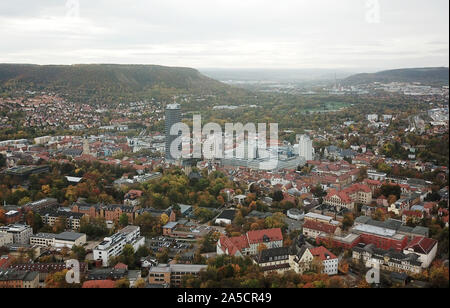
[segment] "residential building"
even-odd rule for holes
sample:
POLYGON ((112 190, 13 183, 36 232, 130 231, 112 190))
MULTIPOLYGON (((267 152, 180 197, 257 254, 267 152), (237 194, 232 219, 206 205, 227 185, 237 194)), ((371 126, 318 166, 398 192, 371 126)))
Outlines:
POLYGON ((108 267, 110 258, 120 255, 122 252, 124 247, 128 244, 132 245, 135 251, 145 244, 145 238, 140 236, 140 228, 137 226, 128 226, 115 234, 110 237, 106 237, 99 245, 94 248, 93 252, 94 256, 94 260, 101 260, 104 267, 108 267))
POLYGON ((295 253, 290 255, 290 266, 292 270, 298 274, 302 274, 307 271, 310 270, 312 262, 314 258, 314 256, 312 255, 310 250, 304 245, 300 247, 297 248, 295 253))
POLYGON ((24 207, 26 211, 30 210, 34 212, 38 212, 47 209, 56 209, 59 205, 58 200, 53 198, 47 198, 26 204, 24 207))
POLYGON ((361 184, 354 184, 340 191, 333 189, 330 190, 327 195, 324 199, 325 204, 337 207, 339 209, 346 208, 353 212, 355 204, 360 204, 367 205, 372 202, 372 191, 369 186, 361 184))
MULTIPOLYGON (((42 287, 48 275, 58 272, 62 271, 69 268, 66 263, 33 263, 15 264, 11 264, 9 267, 10 270, 14 270, 30 272, 34 272, 38 273, 38 280, 42 287)), ((80 274, 85 274, 88 268, 87 263, 81 262, 80 265, 80 274)))
POLYGON ((9 233, 1 233, 0 231, 0 247, 7 246, 5 245, 12 244, 13 242, 13 234, 9 233))
POLYGON ((160 264, 149 269, 149 283, 159 285, 167 285, 171 287, 177 288, 182 286, 182 280, 186 275, 197 277, 202 270, 206 270, 207 266, 205 265, 197 265, 175 264, 160 264))
POLYGON ((39 276, 37 272, 23 271, 16 270, 12 269, 0 269, 0 289, 3 288, 39 288, 39 276))
POLYGON ((337 275, 338 273, 338 265, 339 261, 337 257, 332 253, 322 246, 321 246, 317 248, 313 248, 309 249, 314 258, 315 258, 319 259, 322 263, 323 266, 322 271, 323 273, 331 276, 332 275, 337 275))
POLYGON ((43 223, 53 227, 57 222, 61 220, 65 221, 65 225, 66 229, 75 231, 80 229, 81 224, 81 220, 84 215, 85 214, 72 212, 61 210, 45 210, 40 212, 43 223))
POLYGON ((363 264, 368 268, 378 268, 385 271, 405 273, 410 274, 420 274, 422 271, 421 263, 418 255, 413 253, 405 254, 402 252, 395 251, 394 249, 386 250, 378 248, 373 244, 366 245, 362 244, 352 249, 352 257, 355 262, 363 264))
POLYGON ((43 247, 53 247, 55 244, 55 234, 45 233, 37 233, 39 234, 32 235, 30 238, 30 243, 31 245, 35 245, 43 247))
POLYGON ((354 209, 354 202, 350 197, 349 195, 342 191, 338 191, 334 189, 330 189, 326 197, 324 199, 324 204, 333 206, 337 208, 339 210, 342 208, 346 208, 349 210, 353 211, 354 209))
POLYGON ((341 234, 341 230, 339 226, 337 225, 330 224, 317 221, 307 220, 306 220, 303 225, 303 235, 306 237, 316 239, 319 235, 323 234, 332 235, 339 235, 341 234))
POLYGON ((260 247, 269 249, 274 248, 283 247, 283 238, 282 234, 281 229, 277 228, 275 229, 270 229, 254 231, 249 231, 245 235, 237 237, 231 237, 231 238, 224 236, 220 238, 217 244, 217 254, 220 255, 225 254, 233 256, 254 256, 258 254, 260 247))
POLYGON ((428 268, 431 264, 435 258, 438 248, 438 241, 430 238, 419 237, 415 237, 405 248, 403 251, 404 254, 409 254, 413 253, 419 256, 419 260, 421 263, 422 268, 428 268))
POLYGON ((30 237, 33 235, 33 231, 31 227, 27 225, 19 224, 14 224, 12 225, 0 227, 0 233, 4 233, 11 234, 13 237, 13 243, 16 244, 28 244, 29 242, 30 237))
POLYGON ((291 259, 290 257, 291 253, 289 247, 277 247, 279 248, 265 249, 260 251, 258 255, 253 258, 254 263, 258 264, 264 272, 275 272, 282 273, 291 270, 291 259))

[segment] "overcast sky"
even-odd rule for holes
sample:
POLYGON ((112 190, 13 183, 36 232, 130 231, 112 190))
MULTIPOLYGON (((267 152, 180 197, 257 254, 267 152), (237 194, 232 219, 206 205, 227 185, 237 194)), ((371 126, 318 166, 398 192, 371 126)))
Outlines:
POLYGON ((117 63, 154 64, 203 68, 362 68, 376 69, 431 66, 449 66, 449 0, 171 0, 16 0, 12 1, 0 0, 0 62, 10 63, 64 64, 87 63, 117 63))

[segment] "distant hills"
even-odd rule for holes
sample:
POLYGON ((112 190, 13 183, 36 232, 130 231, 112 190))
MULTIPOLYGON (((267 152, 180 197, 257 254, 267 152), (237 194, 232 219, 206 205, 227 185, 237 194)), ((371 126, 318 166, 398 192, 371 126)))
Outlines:
POLYGON ((325 81, 334 80, 336 75, 341 79, 348 77, 360 72, 364 72, 364 70, 327 69, 215 69, 212 68, 206 69, 199 70, 204 74, 212 78, 223 81, 231 81, 272 82, 274 83, 279 82, 284 83, 289 82, 300 83, 304 82, 325 81))
POLYGON ((170 67, 151 65, 117 65, 109 64, 75 65, 66 66, 62 65, 48 65, 44 66, 23 64, 0 64, 0 88, 14 90, 31 88, 37 90, 55 91, 65 94, 75 100, 92 101, 111 101, 115 98, 132 99, 138 99, 147 94, 153 94, 182 91, 197 92, 210 92, 227 90, 228 86, 203 75, 199 71, 190 68, 170 67))
POLYGON ((432 67, 428 68, 414 68, 390 70, 367 74, 357 74, 349 77, 343 80, 343 84, 366 84, 374 82, 388 83, 393 82, 418 82, 429 85, 448 85, 449 81, 449 68, 443 67, 432 67))

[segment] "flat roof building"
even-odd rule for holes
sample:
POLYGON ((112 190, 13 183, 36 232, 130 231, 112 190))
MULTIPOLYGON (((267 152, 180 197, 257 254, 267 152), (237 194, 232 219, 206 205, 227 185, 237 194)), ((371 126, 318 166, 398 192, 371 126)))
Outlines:
POLYGON ((134 250, 137 251, 140 247, 145 245, 145 238, 140 236, 140 227, 136 226, 128 226, 113 235, 109 237, 104 238, 102 242, 94 248, 93 252, 94 256, 94 260, 101 260, 104 267, 108 267, 110 258, 117 256, 121 254, 125 245, 129 244, 133 246, 134 250))
POLYGON ((174 264, 169 265, 167 264, 160 264, 157 266, 151 267, 149 271, 149 284, 168 285, 171 287, 181 287, 183 277, 187 275, 197 276, 202 270, 206 270, 207 266, 205 265, 196 265, 174 264))
POLYGON ((31 227, 27 225, 21 224, 14 224, 12 225, 11 225, 0 227, 0 233, 7 233, 12 235, 13 237, 13 243, 16 244, 28 244, 29 242, 30 237, 33 235, 33 231, 31 227))

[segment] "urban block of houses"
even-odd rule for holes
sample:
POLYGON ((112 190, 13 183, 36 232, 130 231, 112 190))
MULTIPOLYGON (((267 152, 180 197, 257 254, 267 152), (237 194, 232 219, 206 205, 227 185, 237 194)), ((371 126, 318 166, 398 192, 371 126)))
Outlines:
POLYGON ((43 223, 52 227, 60 220, 64 220, 66 229, 75 231, 80 229, 81 224, 81 220, 84 215, 83 213, 79 213, 62 210, 47 209, 39 212, 41 216, 43 223))
POLYGON ((372 203, 372 191, 369 186, 361 184, 355 184, 343 190, 339 191, 333 189, 329 190, 327 195, 324 199, 325 204, 337 207, 338 209, 345 208, 349 210, 353 211, 355 204, 361 204, 366 205, 372 203))
POLYGON ((280 228, 276 228, 274 229, 269 229, 253 231, 249 231, 244 235, 236 237, 231 237, 231 238, 224 236, 220 238, 217 244, 217 254, 220 255, 226 254, 232 256, 254 256, 258 254, 258 250, 261 247, 269 249, 283 247, 283 236, 280 228))
POLYGON ((301 247, 281 247, 261 250, 253 259, 254 263, 258 265, 266 273, 275 272, 282 273, 288 271, 293 271, 299 274, 302 274, 307 271, 312 269, 314 259, 319 260, 322 265, 322 273, 329 275, 334 275, 338 274, 338 265, 339 261, 337 257, 322 246, 315 248, 308 248, 304 245, 301 247))
POLYGON ((309 238, 316 239, 319 235, 323 234, 332 235, 339 235, 341 234, 341 230, 339 226, 321 222, 309 220, 307 220, 303 225, 303 235, 309 238))
MULTIPOLYGON (((63 270, 72 268, 65 263, 27 263, 23 264, 11 264, 8 269, 30 272, 34 272, 38 273, 39 278, 38 283, 43 284, 48 276, 49 275, 54 273, 63 271, 63 270)), ((79 271, 80 269, 80 274, 85 274, 88 268, 87 264, 81 261, 79 271)))
POLYGON ((308 238, 317 239, 318 236, 322 234, 333 235, 340 235, 341 233, 340 222, 333 220, 333 218, 328 216, 310 212, 310 213, 306 214, 304 218, 303 231, 303 235, 308 238))
POLYGON ((39 288, 39 275, 37 272, 25 271, 16 270, 10 269, 0 269, 0 288, 39 288))
POLYGON ((361 244, 352 249, 352 257, 354 261, 364 265, 368 268, 379 268, 379 269, 391 272, 397 272, 411 274, 420 274, 422 271, 421 263, 418 255, 413 253, 409 254, 393 250, 386 250, 378 248, 373 244, 365 245, 361 244))

